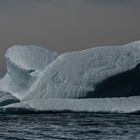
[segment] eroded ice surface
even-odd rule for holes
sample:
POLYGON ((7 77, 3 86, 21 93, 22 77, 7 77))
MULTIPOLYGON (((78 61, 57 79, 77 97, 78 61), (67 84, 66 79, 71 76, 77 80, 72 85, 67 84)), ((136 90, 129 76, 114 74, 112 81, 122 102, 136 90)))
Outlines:
POLYGON ((24 113, 29 111, 34 112, 38 112, 42 111, 49 112, 53 112, 58 111, 63 112, 67 111, 78 112, 96 112, 119 113, 136 113, 140 112, 140 96, 134 96, 132 97, 109 98, 104 98, 80 99, 38 99, 27 101, 20 103, 13 104, 0 108, 0 112, 20 113, 24 113))
POLYGON ((33 83, 43 70, 48 65, 57 58, 58 54, 59 53, 53 52, 52 51, 36 46, 31 45, 27 46, 15 46, 8 49, 5 55, 7 66, 7 73, 4 77, 0 82, 0 88, 7 91, 11 93, 15 96, 19 98, 21 98, 25 95, 23 94, 26 93, 33 83))
POLYGON ((140 93, 139 82, 140 84, 140 69, 139 65, 140 61, 140 41, 120 46, 99 47, 75 52, 65 53, 61 55, 47 67, 46 67, 44 71, 34 84, 32 85, 30 89, 27 93, 24 100, 36 99, 53 98, 66 98, 71 99, 69 98, 77 99, 81 98, 110 97, 125 97, 133 95, 139 95, 140 93))
POLYGON ((0 109, 1 112, 8 111, 18 112, 23 111, 63 111, 67 110, 72 111, 104 112, 111 112, 126 113, 139 112, 140 108, 140 41, 136 41, 125 45, 115 46, 111 46, 92 48, 80 51, 74 52, 65 53, 59 56, 56 52, 51 52, 47 50, 40 48, 31 46, 23 47, 16 47, 8 51, 6 55, 7 61, 7 65, 8 72, 4 78, 0 82, 0 87, 8 91, 13 95, 21 99, 21 102, 5 106, 0 109))

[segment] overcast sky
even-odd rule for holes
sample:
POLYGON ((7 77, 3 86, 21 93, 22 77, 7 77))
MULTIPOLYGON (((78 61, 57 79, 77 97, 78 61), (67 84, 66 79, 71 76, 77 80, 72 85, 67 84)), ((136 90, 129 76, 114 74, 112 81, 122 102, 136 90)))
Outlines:
POLYGON ((79 50, 96 46, 104 45, 108 45, 115 44, 113 45, 122 44, 129 42, 140 39, 140 0, 0 0, 0 64, 1 74, 5 71, 4 57, 3 56, 6 50, 10 47, 17 44, 33 44, 40 45, 49 49, 54 50, 59 52, 63 52, 75 50, 79 50))

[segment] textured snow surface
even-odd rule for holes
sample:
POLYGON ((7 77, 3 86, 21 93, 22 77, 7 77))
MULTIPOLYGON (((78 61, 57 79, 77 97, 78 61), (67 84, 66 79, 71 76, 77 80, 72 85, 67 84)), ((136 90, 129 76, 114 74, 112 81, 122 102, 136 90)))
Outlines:
POLYGON ((36 46, 16 46, 8 50, 6 54, 7 66, 7 73, 4 78, 0 82, 0 89, 4 90, 12 94, 0 94, 0 100, 6 100, 10 99, 12 95, 17 97, 22 102, 8 105, 0 108, 0 112, 7 112, 11 111, 15 112, 38 111, 58 111, 93 112, 132 113, 140 111, 140 41, 136 41, 125 45, 115 46, 111 46, 92 48, 80 51, 74 52, 65 53, 59 56, 59 54, 36 46))
POLYGON ((82 98, 108 97, 121 97, 125 96, 125 97, 133 95, 139 95, 140 93, 139 87, 140 79, 140 68, 138 64, 140 63, 140 42, 135 42, 120 46, 98 47, 76 52, 65 53, 61 55, 47 67, 46 67, 44 71, 34 84, 32 85, 30 89, 25 96, 24 100, 36 99, 53 98, 71 98, 75 99, 82 98))
POLYGON ((27 101, 20 103, 13 104, 6 106, 2 107, 0 110, 0 112, 13 112, 20 113, 22 110, 22 112, 31 111, 35 112, 44 111, 48 112, 52 111, 53 112, 58 111, 62 111, 62 112, 66 111, 81 112, 99 112, 118 113, 135 113, 140 111, 140 96, 135 96, 133 97, 110 98, 106 98, 90 99, 39 99, 28 101, 27 101))
POLYGON ((10 104, 19 102, 19 99, 18 99, 9 93, 5 91, 0 91, 0 106, 4 106, 10 104))
POLYGON ((51 62, 55 60, 58 55, 58 53, 36 46, 29 45, 31 46, 15 46, 8 49, 5 55, 7 64, 7 73, 1 81, 0 84, 0 88, 9 92, 16 96, 16 97, 21 98, 25 95, 23 94, 28 91, 28 90, 36 79, 40 74, 46 66, 48 66, 51 62))
POLYGON ((7 50, 5 57, 6 57, 7 63, 12 63, 12 64, 17 66, 21 68, 22 69, 29 71, 29 70, 33 70, 38 72, 42 71, 45 67, 53 61, 55 60, 58 55, 58 53, 54 52, 51 51, 41 47, 33 45, 28 45, 30 46, 14 46, 7 50))

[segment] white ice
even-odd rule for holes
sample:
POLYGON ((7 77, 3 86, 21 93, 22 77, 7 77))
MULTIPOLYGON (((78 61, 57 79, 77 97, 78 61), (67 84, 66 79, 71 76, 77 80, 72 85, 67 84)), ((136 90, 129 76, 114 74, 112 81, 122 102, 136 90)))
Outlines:
POLYGON ((16 103, 20 102, 19 99, 18 99, 9 93, 5 91, 0 91, 0 106, 4 106, 9 104, 16 103))
POLYGON ((37 99, 9 105, 5 106, 4 107, 0 109, 1 112, 12 112, 17 113, 29 111, 36 112, 44 111, 47 112, 54 112, 58 111, 63 112, 67 111, 78 112, 86 112, 105 113, 103 112, 110 113, 139 113, 140 111, 140 96, 134 96, 132 97, 109 98, 104 98, 80 99, 59 99, 55 98, 45 99, 37 99))
POLYGON ((111 112, 126 113, 139 112, 140 108, 140 41, 136 41, 125 45, 115 46, 109 46, 92 48, 80 51, 74 52, 65 53, 59 56, 59 54, 39 47, 33 46, 16 46, 8 50, 6 54, 7 66, 7 73, 5 77, 0 81, 0 88, 11 93, 13 95, 22 101, 19 103, 11 104, 0 109, 2 111, 14 110, 15 111, 23 110, 42 111, 63 111, 67 110, 72 111, 103 112, 111 112))
POLYGON ((30 46, 15 46, 8 49, 5 55, 7 66, 7 72, 3 79, 0 82, 0 88, 11 93, 15 96, 21 99, 24 95, 29 89, 34 82, 40 75, 40 74, 43 70, 46 67, 53 61, 57 58, 58 54, 58 53, 42 48, 38 46, 28 45, 30 46))
POLYGON ((138 88, 138 84, 140 77, 140 68, 138 65, 140 62, 140 42, 135 42, 120 46, 98 47, 76 52, 65 53, 61 55, 46 68, 37 80, 31 87, 27 93, 23 100, 39 99, 50 98, 64 98, 71 99, 69 98, 76 99, 82 98, 107 97, 117 97, 134 95, 139 93, 135 93, 136 88, 138 88))

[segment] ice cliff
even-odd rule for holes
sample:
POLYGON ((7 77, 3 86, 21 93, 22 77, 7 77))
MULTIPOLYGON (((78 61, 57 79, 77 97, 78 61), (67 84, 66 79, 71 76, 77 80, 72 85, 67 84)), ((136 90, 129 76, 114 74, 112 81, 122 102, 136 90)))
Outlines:
POLYGON ((73 111, 105 112, 115 112, 124 113, 139 112, 140 108, 139 97, 140 99, 140 41, 136 41, 128 44, 117 46, 113 46, 97 47, 75 52, 70 52, 59 55, 58 53, 54 52, 35 46, 16 46, 9 49, 6 54, 7 66, 7 73, 4 78, 0 82, 0 87, 2 90, 10 92, 14 96, 21 100, 20 103, 15 103, 1 108, 0 110, 2 111, 12 110, 17 111, 21 110, 28 111, 26 110, 39 111, 62 111, 66 110, 73 111))

